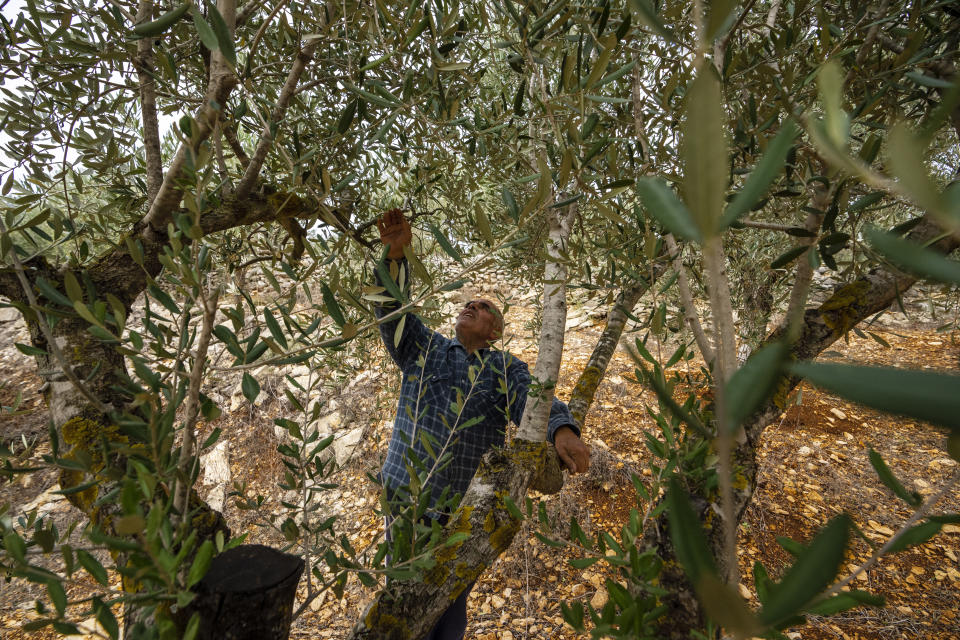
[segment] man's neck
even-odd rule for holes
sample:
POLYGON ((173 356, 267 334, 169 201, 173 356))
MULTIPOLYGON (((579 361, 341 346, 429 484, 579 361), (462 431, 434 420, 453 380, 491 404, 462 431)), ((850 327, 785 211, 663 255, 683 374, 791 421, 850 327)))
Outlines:
POLYGON ((488 342, 481 344, 476 343, 468 341, 466 343, 460 336, 456 336, 458 342, 466 351, 468 356, 477 353, 479 350, 489 348, 491 344, 488 342))

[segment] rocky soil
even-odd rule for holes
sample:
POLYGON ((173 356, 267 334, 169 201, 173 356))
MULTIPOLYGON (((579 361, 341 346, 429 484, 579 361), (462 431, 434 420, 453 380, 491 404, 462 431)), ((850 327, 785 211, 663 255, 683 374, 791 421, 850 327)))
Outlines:
MULTIPOLYGON (((218 426, 223 432, 220 442, 205 455, 199 490, 212 505, 222 509, 235 534, 248 533, 248 540, 280 547, 286 543, 278 527, 285 510, 281 503, 298 497, 280 488, 284 469, 276 448, 290 436, 272 420, 294 412, 285 389, 302 401, 320 400, 324 410, 311 428, 336 436, 331 451, 337 463, 333 489, 318 493, 317 519, 338 516, 337 527, 357 550, 371 549, 382 536, 382 524, 374 513, 379 488, 367 477, 379 468, 389 438, 398 374, 382 348, 370 341, 344 353, 339 367, 318 372, 303 365, 253 370, 264 391, 251 406, 242 395, 239 373, 216 371, 203 391, 225 410, 220 419, 202 426, 201 439, 218 426), (239 498, 264 497, 260 509, 238 509, 239 498)), ((795 405, 765 432, 759 490, 740 531, 741 593, 756 606, 751 576, 753 562, 760 559, 775 578, 789 565, 790 557, 776 541, 778 535, 805 541, 832 516, 844 510, 852 515, 865 536, 855 541, 845 563, 851 570, 894 532, 911 513, 879 482, 868 461, 867 447, 877 448, 907 486, 926 496, 934 493, 959 471, 944 449, 945 435, 927 426, 881 414, 804 386, 795 405)), ((622 347, 614 358, 588 418, 585 437, 594 451, 591 472, 570 479, 560 494, 547 498, 548 511, 563 523, 575 516, 589 534, 618 530, 633 508, 648 508, 633 492, 631 473, 650 479, 644 431, 658 432, 645 407, 656 405, 653 394, 634 381, 634 365, 622 347)), ((560 617, 560 602, 578 599, 600 607, 608 600, 603 581, 614 572, 601 563, 581 571, 566 562, 582 555, 572 548, 557 550, 536 539, 537 524, 530 522, 470 595, 469 639, 577 638, 560 617)), ((812 618, 807 626, 789 631, 790 638, 960 638, 960 527, 949 525, 932 541, 884 559, 857 581, 857 587, 886 596, 887 608, 855 610, 834 618, 812 618)), ((934 291, 909 296, 906 313, 890 312, 824 356, 853 362, 955 370, 960 362, 960 331, 935 331, 955 310, 953 299, 934 291)), ((16 450, 32 446, 37 454, 47 452, 47 421, 32 361, 12 347, 15 342, 29 342, 23 324, 8 308, 0 311, 0 364, 4 373, 0 390, 0 436, 16 450)), ((511 296, 507 348, 532 365, 535 360, 536 313, 533 293, 508 288, 509 274, 490 274, 467 290, 448 295, 440 310, 448 319, 461 301, 478 294, 511 296)), ((328 593, 312 601, 294 623, 291 638, 342 638, 373 592, 351 580, 342 599, 328 593)), ((64 527, 80 515, 57 494, 53 470, 41 470, 0 485, 0 503, 9 503, 12 516, 35 509, 64 527)), ((603 301, 582 299, 571 308, 559 396, 566 399, 603 326, 603 301)), ((58 637, 50 630, 28 634, 18 627, 35 616, 34 600, 46 597, 41 587, 15 581, 0 584, 0 627, 3 638, 58 637)), ((953 489, 937 507, 937 511, 960 513, 960 490, 953 489)), ((94 585, 83 580, 67 585, 71 599, 83 597, 94 585)), ((669 355, 677 345, 650 342, 651 352, 669 355)), ((699 365, 695 360, 683 364, 695 381, 699 365)), ((635 312, 642 319, 656 300, 635 312)), ((629 342, 643 333, 625 335, 629 342)))

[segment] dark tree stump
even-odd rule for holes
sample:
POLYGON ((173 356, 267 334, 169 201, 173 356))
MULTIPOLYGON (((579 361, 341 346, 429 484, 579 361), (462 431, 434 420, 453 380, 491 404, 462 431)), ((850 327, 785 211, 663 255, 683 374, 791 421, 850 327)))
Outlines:
POLYGON ((199 640, 287 640, 292 619, 294 595, 305 564, 302 559, 262 545, 242 545, 222 553, 214 558, 207 574, 193 589, 198 595, 183 613, 187 621, 194 612, 199 612, 201 621, 198 636, 199 640))

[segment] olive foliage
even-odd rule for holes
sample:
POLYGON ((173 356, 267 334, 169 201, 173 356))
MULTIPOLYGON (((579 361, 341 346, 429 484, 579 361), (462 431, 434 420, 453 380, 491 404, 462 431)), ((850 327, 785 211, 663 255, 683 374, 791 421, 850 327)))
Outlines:
MULTIPOLYGON (((160 601, 186 607, 214 552, 232 544, 221 521, 192 526, 208 512, 192 497, 197 455, 216 441, 193 442, 196 422, 222 412, 201 390, 203 378, 224 370, 242 375, 243 394, 253 403, 261 391, 254 368, 308 363, 313 371, 344 372, 376 332, 372 303, 389 294, 410 310, 436 315, 436 293, 455 288, 484 264, 506 265, 536 283, 545 260, 546 212, 576 207, 576 218, 562 255, 569 286, 609 298, 671 265, 638 327, 658 336, 680 334, 683 346, 663 363, 637 340, 638 375, 659 391, 663 439, 651 440, 683 582, 705 606, 679 634, 719 624, 738 636, 774 636, 804 613, 829 613, 878 600, 869 594, 839 591, 836 571, 852 525, 840 515, 808 546, 789 549, 798 559, 779 585, 755 570, 762 609, 752 613, 735 592, 734 527, 745 502, 732 485, 755 415, 783 390, 763 381, 808 379, 859 401, 947 426, 957 447, 955 378, 941 374, 841 369, 789 362, 788 352, 810 339, 806 300, 812 272, 823 265, 852 287, 878 270, 926 278, 950 288, 960 283, 957 262, 946 257, 960 238, 960 190, 956 186, 960 91, 956 68, 960 19, 951 1, 836 2, 807 0, 538 2, 434 0, 430 2, 199 3, 30 0, 0 18, 0 114, 2 118, 0 292, 28 320, 33 344, 20 346, 47 379, 53 449, 45 461, 61 469, 61 487, 92 523, 88 538, 117 552, 117 570, 140 586, 160 624, 129 626, 145 636, 190 633, 197 623, 166 618, 160 601), (373 223, 380 210, 406 208, 418 231, 419 256, 408 256, 416 283, 410 292, 370 288, 369 274, 380 258, 373 223), (670 367, 695 352, 704 354, 717 406, 676 405, 670 367), (701 503, 724 513, 724 535, 708 541, 700 529, 701 503), (273 289, 267 300, 253 300, 243 283, 250 269, 260 270, 273 289), (708 307, 713 341, 687 339, 689 319, 708 307), (769 340, 762 329, 780 307, 787 313, 782 332, 769 340), (737 336, 751 348, 768 345, 737 369, 737 336), (234 358, 227 366, 207 362, 211 342, 234 358), (146 300, 142 320, 128 321, 137 300, 146 300), (904 233, 933 226, 921 244, 904 233), (685 296, 674 285, 689 276, 693 287, 685 296), (240 285, 233 300, 222 292, 232 280, 240 285)), ((332 522, 310 522, 312 497, 332 471, 319 455, 328 444, 307 427, 322 408, 288 392, 294 413, 277 421, 292 437, 281 451, 288 469, 283 486, 303 497, 274 526, 311 559, 311 597, 327 586, 341 590, 350 572, 372 586, 387 548, 369 563, 335 536, 332 522)), ((623 584, 610 582, 611 603, 593 615, 594 633, 638 638, 669 626, 659 605, 662 559, 650 548, 638 514, 619 541, 570 536, 622 570, 623 584)), ((65 544, 67 535, 29 513, 18 521, 4 513, 4 570, 48 586, 39 623, 72 630, 61 577, 31 560, 35 553, 62 552, 69 575, 80 567, 107 588, 106 569, 91 555, 65 544)), ((431 546, 451 538, 431 529, 397 577, 431 568, 431 546)), ((108 604, 126 596, 108 592, 85 603, 112 636, 118 631, 108 604)), ((900 531, 889 547, 927 540, 950 515, 900 531)), ((914 506, 921 506, 877 459, 880 479, 914 506)), ((850 325, 831 327, 838 337, 855 328, 868 301, 857 299, 850 325)), ((568 623, 581 629, 586 610, 578 604, 566 610, 568 623)), ((637 483, 652 516, 657 492, 637 483)), ((14 452, 6 451, 6 472, 22 472, 14 452)))

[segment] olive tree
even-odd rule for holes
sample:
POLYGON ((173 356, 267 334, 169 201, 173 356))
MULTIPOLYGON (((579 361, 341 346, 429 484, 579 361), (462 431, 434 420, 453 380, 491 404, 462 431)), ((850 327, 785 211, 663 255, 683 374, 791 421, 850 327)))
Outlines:
MULTIPOLYGON (((653 281, 670 274, 662 292, 679 300, 674 314, 660 300, 640 322, 656 333, 681 333, 684 346, 662 364, 638 341, 638 375, 660 394, 664 443, 656 477, 669 490, 664 510, 646 486, 650 517, 631 520, 614 554, 572 532, 570 537, 623 569, 610 604, 594 618, 595 633, 687 635, 718 624, 736 634, 772 634, 804 611, 831 610, 873 599, 828 600, 850 523, 833 521, 778 586, 757 572, 763 610, 751 613, 736 593, 735 530, 756 483, 755 447, 802 375, 830 387, 849 375, 792 361, 812 359, 860 322, 890 305, 919 276, 956 284, 956 263, 941 257, 957 248, 957 189, 949 187, 957 142, 956 15, 949 3, 861 5, 824 2, 600 3, 331 2, 307 5, 137 2, 27 2, 22 13, 3 19, 4 204, 0 293, 25 316, 33 340, 20 348, 36 359, 51 416, 52 463, 61 468, 60 486, 91 521, 91 539, 112 549, 133 601, 127 633, 181 634, 197 623, 178 619, 215 550, 231 545, 225 522, 190 491, 197 471, 196 423, 221 411, 203 392, 210 345, 223 344, 251 402, 259 392, 254 367, 330 363, 377 324, 369 304, 386 293, 402 302, 396 313, 429 312, 432 298, 488 263, 523 265, 544 290, 537 393, 549 401, 557 376, 567 284, 608 296, 610 325, 571 400, 581 421, 634 306, 653 281), (432 249, 447 261, 410 259, 416 293, 364 289, 378 257, 371 230, 377 212, 392 205, 409 209, 427 253, 432 249), (668 366, 695 352, 702 354, 716 405, 677 404, 668 366), (221 291, 255 264, 287 277, 263 309, 241 289, 232 306, 221 291), (838 271, 843 284, 826 303, 806 308, 811 273, 820 263, 838 271), (734 319, 730 272, 772 290, 734 319), (783 324, 764 340, 763 329, 781 295, 786 301, 783 324), (737 333, 750 348, 768 344, 737 369, 737 333), (697 524, 717 509, 723 524, 704 535, 697 524), (832 570, 807 580, 803 567, 825 562, 832 570), (145 300, 142 322, 129 322, 136 301, 145 300), (701 318, 695 299, 707 299, 710 319, 701 318), (930 149, 939 155, 930 173, 923 160, 930 149), (898 237, 871 228, 901 224, 898 237), (757 243, 770 249, 732 252, 757 243)), ((417 571, 381 594, 357 624, 356 637, 417 637, 443 610, 445 603, 507 548, 520 525, 527 488, 550 465, 544 425, 524 416, 520 439, 482 467, 444 533, 425 532, 432 545, 412 564, 417 571)), ((378 552, 372 568, 335 542, 328 522, 303 530, 291 519, 280 527, 308 560, 311 598, 323 587, 341 588, 349 571, 371 586, 385 566, 378 552)), ((30 520, 37 533, 19 533, 5 521, 5 567, 49 586, 52 624, 67 625, 59 577, 30 562, 31 552, 53 550, 60 533, 30 520)), ((285 487, 301 490, 329 472, 312 458, 324 444, 304 427, 319 409, 292 398, 295 414, 279 420, 298 445, 281 451, 292 470, 285 487)), ((952 377, 861 371, 851 378, 911 390, 950 388, 952 377)), ((956 428, 951 394, 935 392, 922 417, 956 428)), ((107 587, 106 573, 89 553, 76 560, 107 587)), ((113 594, 90 601, 97 615, 109 621, 113 594)), ((932 520, 897 537, 914 541, 936 531, 932 520)), ((909 393, 880 407, 915 414, 909 393)), ((838 390, 866 403, 879 401, 858 387, 838 390)), ((579 628, 584 609, 572 607, 567 621, 579 628)))

